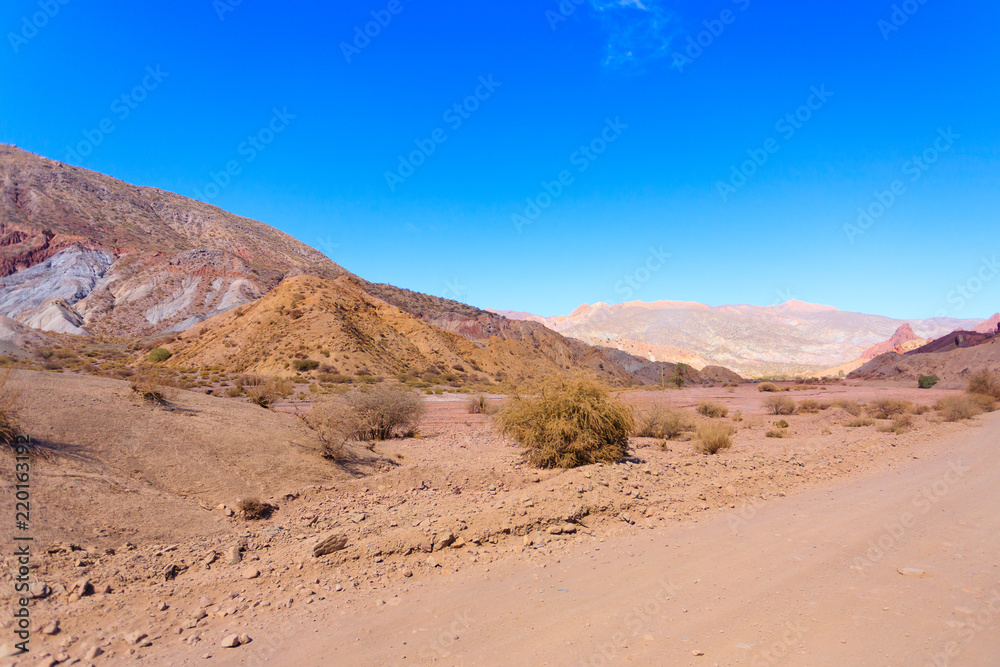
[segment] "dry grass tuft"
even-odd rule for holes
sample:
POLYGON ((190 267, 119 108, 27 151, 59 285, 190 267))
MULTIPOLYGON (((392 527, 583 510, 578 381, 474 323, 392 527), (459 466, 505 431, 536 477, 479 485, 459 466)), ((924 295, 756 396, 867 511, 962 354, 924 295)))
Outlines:
POLYGON ((782 396, 773 396, 765 399, 764 404, 765 410, 774 415, 790 415, 794 413, 796 409, 796 402, 790 398, 782 396))
POLYGON ((4 368, 0 373, 0 446, 15 447, 19 436, 23 435, 20 416, 21 406, 21 392, 11 381, 12 368, 4 368))
POLYGON ((525 447, 528 461, 534 465, 545 468, 570 468, 599 462, 616 464, 625 458, 629 442, 629 435, 636 425, 630 408, 611 396, 607 389, 590 379, 578 378, 570 380, 555 379, 545 382, 534 396, 513 396, 497 416, 500 431, 513 438, 525 447))
POLYGON ((788 437, 788 433, 783 429, 772 429, 767 431, 765 435, 768 438, 784 438, 788 437))
POLYGON ((944 421, 953 422, 961 421, 967 419, 980 415, 985 411, 981 403, 977 401, 974 395, 963 395, 961 396, 949 396, 942 399, 936 403, 935 408, 940 414, 944 421))
POLYGON ((894 433, 900 435, 910 431, 914 428, 914 422, 913 417, 909 414, 901 414, 894 417, 892 423, 884 426, 880 426, 878 430, 887 433, 894 433))
POLYGON ((290 396, 294 390, 294 383, 290 380, 276 377, 266 378, 259 376, 245 376, 239 380, 238 384, 250 402, 264 408, 270 408, 278 399, 290 396))
POLYGON ((145 401, 156 404, 163 404, 173 400, 179 390, 174 379, 154 368, 148 367, 141 367, 130 377, 130 385, 133 392, 145 401))
POLYGON ((732 436, 735 432, 736 428, 727 423, 722 423, 715 422, 698 425, 697 433, 697 439, 692 443, 696 452, 707 454, 714 454, 723 449, 729 449, 732 445, 732 436))
POLYGON ((237 504, 238 508, 244 517, 249 520, 258 520, 268 517, 275 508, 269 504, 262 502, 259 498, 240 499, 237 504))
POLYGON ((845 422, 845 426, 852 428, 855 428, 872 426, 875 424, 875 420, 871 418, 867 417, 857 417, 852 420, 845 422))
POLYGON ((863 412, 863 408, 862 404, 852 400, 839 399, 834 401, 832 405, 844 410, 849 414, 856 417, 860 416, 863 412))
POLYGON ((774 384, 769 382, 765 382, 760 384, 759 384, 757 388, 759 392, 775 392, 779 391, 778 387, 774 384))
POLYGON ((693 431, 695 427, 695 419, 693 413, 680 409, 665 408, 659 405, 654 405, 641 411, 638 416, 635 433, 636 437, 645 437, 669 440, 674 440, 678 438, 685 432, 693 431))
POLYGON ((485 395, 477 395, 479 396, 470 397, 467 402, 468 414, 479 414, 486 415, 491 413, 491 407, 485 395))
POLYGON ((909 401, 886 397, 873 399, 867 406, 867 411, 869 415, 877 419, 891 419, 897 416, 907 414, 912 414, 915 408, 913 403, 909 401))
POLYGON ((970 376, 967 393, 989 396, 996 400, 1000 400, 1000 374, 988 371, 981 371, 970 376))
POLYGON ((696 411, 702 415, 711 418, 725 418, 728 414, 728 407, 720 404, 708 401, 703 401, 698 406, 696 411))

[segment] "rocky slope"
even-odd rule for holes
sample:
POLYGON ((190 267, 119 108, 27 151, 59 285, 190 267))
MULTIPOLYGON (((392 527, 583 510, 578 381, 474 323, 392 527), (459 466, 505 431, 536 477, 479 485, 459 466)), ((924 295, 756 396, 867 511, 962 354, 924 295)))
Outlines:
POLYGON ((891 352, 881 355, 852 372, 848 377, 852 379, 879 380, 888 379, 915 380, 921 375, 936 375, 946 384, 963 384, 971 373, 984 370, 1000 372, 1000 337, 962 331, 958 331, 938 339, 921 348, 902 354, 891 352))
POLYGON ((538 321, 563 334, 589 343, 614 347, 649 358, 690 363, 696 367, 713 364, 725 366, 745 376, 763 376, 773 374, 819 374, 850 359, 858 359, 868 348, 888 340, 904 324, 909 324, 914 335, 926 339, 942 335, 959 327, 972 327, 980 321, 938 318, 905 322, 884 317, 840 311, 832 307, 794 301, 767 307, 744 305, 711 307, 702 304, 671 301, 635 302, 613 305, 601 303, 581 306, 565 317, 544 318, 523 313, 499 311, 509 317, 538 321))

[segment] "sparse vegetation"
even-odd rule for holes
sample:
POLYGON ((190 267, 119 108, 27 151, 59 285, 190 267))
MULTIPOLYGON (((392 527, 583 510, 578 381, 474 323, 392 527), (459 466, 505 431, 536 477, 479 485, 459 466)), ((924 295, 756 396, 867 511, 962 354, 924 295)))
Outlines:
POLYGON ((759 392, 775 392, 779 391, 777 386, 775 384, 768 382, 760 383, 757 388, 759 392))
POLYGON ((950 396, 943 398, 936 403, 935 408, 940 414, 941 418, 949 422, 956 422, 971 418, 982 414, 984 410, 980 403, 976 401, 973 395, 962 395, 960 396, 950 396))
POLYGON ((841 408, 849 414, 856 417, 861 415, 863 411, 863 406, 856 401, 840 399, 835 401, 831 404, 835 407, 841 408))
POLYGON ((845 426, 852 428, 866 427, 871 426, 875 424, 875 420, 871 418, 867 417, 857 417, 845 423, 845 426))
POLYGON ((693 431, 695 427, 694 416, 689 412, 679 409, 665 408, 659 405, 655 405, 640 412, 637 419, 635 435, 639 437, 645 437, 669 440, 674 440, 680 437, 685 432, 693 431))
POLYGON ((266 378, 259 376, 244 376, 240 381, 243 393, 247 396, 250 402, 264 408, 270 408, 274 402, 281 398, 290 396, 294 389, 293 383, 289 380, 276 377, 266 378))
POLYGON ((0 373, 0 445, 12 447, 16 444, 18 436, 22 435, 22 428, 20 414, 20 391, 14 387, 11 381, 12 368, 4 368, 0 373))
POLYGON ((322 457, 339 462, 344 460, 347 442, 358 428, 352 413, 343 398, 339 396, 325 399, 317 402, 305 418, 305 422, 315 433, 320 443, 322 457))
POLYGON ((796 409, 796 402, 790 398, 782 396, 773 396, 765 399, 764 404, 765 410, 774 415, 790 415, 794 413, 796 409))
POLYGON ((914 408, 913 404, 908 401, 886 397, 881 397, 875 399, 867 405, 867 411, 869 415, 877 419, 891 419, 899 415, 908 414, 912 412, 914 408))
POLYGON ((510 399, 498 416, 500 430, 524 446, 529 462, 542 468, 571 468, 598 462, 617 463, 624 459, 628 448, 630 434, 634 429, 634 419, 630 408, 611 396, 606 388, 589 379, 578 378, 571 380, 553 379, 542 385, 534 396, 516 395, 510 399))
POLYGON ((130 384, 132 391, 143 400, 156 404, 162 404, 170 401, 175 397, 177 390, 176 380, 154 368, 148 367, 142 367, 131 375, 130 384))
POLYGON ((728 409, 726 406, 716 403, 708 401, 703 401, 697 406, 697 413, 710 418, 725 418, 728 414, 728 409))
POLYGON ((318 361, 304 359, 297 359, 292 362, 293 368, 298 372, 308 372, 316 369, 320 366, 318 361))
POLYGON ((905 433, 913 429, 914 425, 913 417, 909 414, 901 414, 894 417, 891 424, 880 426, 878 430, 882 432, 891 433, 898 435, 905 433))
POLYGON ((148 357, 149 361, 153 363, 160 363, 169 359, 173 355, 170 351, 162 347, 158 347, 150 350, 148 357))
POLYGON ((727 449, 732 446, 732 436, 735 431, 734 427, 727 423, 712 422, 699 425, 697 432, 697 438, 694 442, 694 447, 695 451, 706 454, 714 454, 723 449, 727 449))
POLYGON ((939 382, 940 378, 936 375, 921 375, 918 379, 918 387, 922 389, 927 389, 931 388, 939 382))
POLYGON ((788 437, 787 431, 783 429, 772 429, 767 431, 765 435, 768 438, 784 438, 788 437))
POLYGON ((1000 374, 988 371, 982 371, 974 374, 970 377, 967 389, 968 393, 989 396, 996 400, 1000 400, 1000 374))
POLYGON ((789 428, 789 423, 785 420, 780 420, 774 423, 774 425, 778 428, 783 428, 781 429, 789 428))
POLYGON ((480 395, 468 398, 467 404, 468 414, 481 414, 485 415, 490 413, 490 406, 485 395, 480 394, 480 395))

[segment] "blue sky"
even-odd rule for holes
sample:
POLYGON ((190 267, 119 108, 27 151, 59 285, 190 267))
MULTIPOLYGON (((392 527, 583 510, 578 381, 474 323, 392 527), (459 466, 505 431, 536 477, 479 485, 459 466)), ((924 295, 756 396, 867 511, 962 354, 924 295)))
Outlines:
POLYGON ((560 315, 585 302, 665 299, 767 305, 793 298, 897 317, 986 317, 999 309, 1000 125, 997 121, 1000 6, 993 2, 864 2, 845 0, 804 3, 733 0, 654 2, 582 0, 479 3, 409 0, 263 3, 258 0, 120 3, 8 0, 0 14, 0 141, 134 182, 193 196, 285 230, 367 279, 496 308, 560 315))

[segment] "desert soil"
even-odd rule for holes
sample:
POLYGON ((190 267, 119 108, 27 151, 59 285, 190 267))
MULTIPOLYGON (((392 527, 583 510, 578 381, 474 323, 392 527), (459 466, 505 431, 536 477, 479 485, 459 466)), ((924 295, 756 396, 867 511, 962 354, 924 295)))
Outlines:
MULTIPOLYGON (((487 417, 467 414, 461 397, 433 397, 420 437, 358 449, 345 467, 321 460, 296 417, 184 391, 169 409, 148 407, 130 396, 125 383, 79 376, 23 373, 29 424, 39 434, 34 483, 42 503, 36 520, 40 544, 58 548, 37 558, 32 653, 5 659, 3 664, 259 664, 406 664, 977 665, 996 665, 1000 636, 1000 523, 998 516, 1000 419, 994 414, 961 424, 939 424, 931 413, 916 418, 917 430, 903 435, 841 425, 851 417, 839 408, 788 417, 792 438, 764 438, 773 421, 753 387, 628 393, 628 401, 692 405, 708 397, 743 413, 733 448, 717 456, 694 455, 690 443, 637 439, 628 463, 542 472, 522 464, 519 450, 493 432, 487 417), (278 506, 270 518, 253 522, 231 514, 237 498, 252 492, 278 506), (347 548, 316 558, 312 547, 331 534, 344 536, 347 548), (109 426, 125 430, 115 439, 101 433, 109 426)), ((790 393, 795 400, 897 396, 928 404, 950 392, 867 385, 790 393)), ((3 604, 10 606, 12 558, 3 566, 3 604)))

